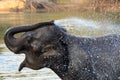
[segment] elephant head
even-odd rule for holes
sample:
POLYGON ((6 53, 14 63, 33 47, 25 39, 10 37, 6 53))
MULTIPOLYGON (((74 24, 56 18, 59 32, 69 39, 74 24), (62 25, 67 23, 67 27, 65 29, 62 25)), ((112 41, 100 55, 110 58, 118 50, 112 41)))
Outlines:
POLYGON ((54 24, 54 21, 48 21, 50 22, 45 22, 34 24, 35 25, 23 26, 13 27, 7 30, 5 34, 4 39, 5 43, 9 50, 10 50, 16 54, 24 53, 25 54, 25 58, 23 62, 20 64, 19 71, 20 71, 24 68, 22 67, 26 67, 37 70, 38 69, 45 67, 51 67, 49 68, 55 67, 52 65, 58 65, 62 63, 62 64, 66 64, 65 60, 66 58, 67 52, 65 43, 62 40, 66 32, 66 30, 65 29, 58 26, 54 24), (17 38, 13 35, 23 32, 25 33, 23 34, 19 37, 17 38))

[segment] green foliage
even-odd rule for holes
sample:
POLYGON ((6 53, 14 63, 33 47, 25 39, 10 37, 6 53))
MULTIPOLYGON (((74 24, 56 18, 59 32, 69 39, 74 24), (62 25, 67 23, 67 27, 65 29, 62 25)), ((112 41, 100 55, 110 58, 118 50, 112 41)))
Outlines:
POLYGON ((60 3, 67 3, 71 1, 69 0, 58 0, 55 2, 60 3))
POLYGON ((4 35, 6 31, 9 27, 8 25, 2 25, 0 28, 0 44, 2 42, 3 44, 4 35))

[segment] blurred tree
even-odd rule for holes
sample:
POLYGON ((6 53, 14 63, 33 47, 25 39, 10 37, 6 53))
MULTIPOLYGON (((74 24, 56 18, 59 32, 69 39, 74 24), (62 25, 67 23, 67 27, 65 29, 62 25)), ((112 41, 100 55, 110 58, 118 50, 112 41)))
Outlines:
POLYGON ((25 10, 28 9, 30 9, 32 11, 48 11, 46 12, 53 11, 59 11, 64 10, 64 11, 68 10, 72 9, 70 10, 76 10, 74 9, 79 10, 84 10, 83 7, 83 5, 85 9, 88 10, 101 11, 99 12, 109 11, 110 9, 113 10, 114 8, 114 10, 116 9, 117 11, 116 6, 118 9, 120 1, 120 0, 19 0, 25 3, 25 10))
POLYGON ((56 11, 60 8, 56 5, 56 0, 26 0, 25 7, 27 9, 31 9, 31 11, 42 10, 40 11, 44 10, 42 11, 49 11, 47 12, 52 11, 56 11))

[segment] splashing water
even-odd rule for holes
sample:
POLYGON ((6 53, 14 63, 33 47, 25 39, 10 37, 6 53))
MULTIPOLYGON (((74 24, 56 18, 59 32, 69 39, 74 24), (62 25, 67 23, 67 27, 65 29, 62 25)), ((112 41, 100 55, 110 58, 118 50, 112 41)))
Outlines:
POLYGON ((72 29, 72 33, 79 36, 97 36, 107 34, 116 34, 117 32, 117 35, 120 31, 118 28, 119 28, 119 25, 113 24, 109 21, 105 20, 100 22, 101 21, 96 21, 84 19, 76 18, 65 18, 67 19, 56 20, 55 23, 57 25, 64 26, 67 30, 71 32, 72 29))
POLYGON ((60 25, 62 24, 62 26, 75 26, 79 28, 83 26, 87 27, 90 28, 88 27, 95 28, 99 28, 101 26, 98 26, 97 22, 90 20, 83 19, 75 18, 69 18, 67 19, 56 20, 55 23, 55 24, 60 25))

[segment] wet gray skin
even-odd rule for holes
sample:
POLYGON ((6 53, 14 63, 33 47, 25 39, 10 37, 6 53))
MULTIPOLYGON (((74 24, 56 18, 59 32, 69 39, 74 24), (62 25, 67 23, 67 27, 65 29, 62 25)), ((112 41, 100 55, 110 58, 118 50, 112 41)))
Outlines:
POLYGON ((110 35, 102 37, 90 38, 81 37, 77 37, 68 33, 67 33, 65 29, 59 26, 54 24, 54 20, 49 22, 44 22, 28 26, 25 26, 13 27, 7 30, 4 39, 6 45, 10 50, 16 54, 21 54, 21 53, 25 54, 25 60, 20 64, 19 71, 20 71, 25 67, 27 67, 36 70, 46 67, 51 69, 63 80, 119 80, 120 72, 120 36, 118 35, 110 35), (17 38, 14 37, 14 35, 21 32, 25 32, 21 37, 17 38))

